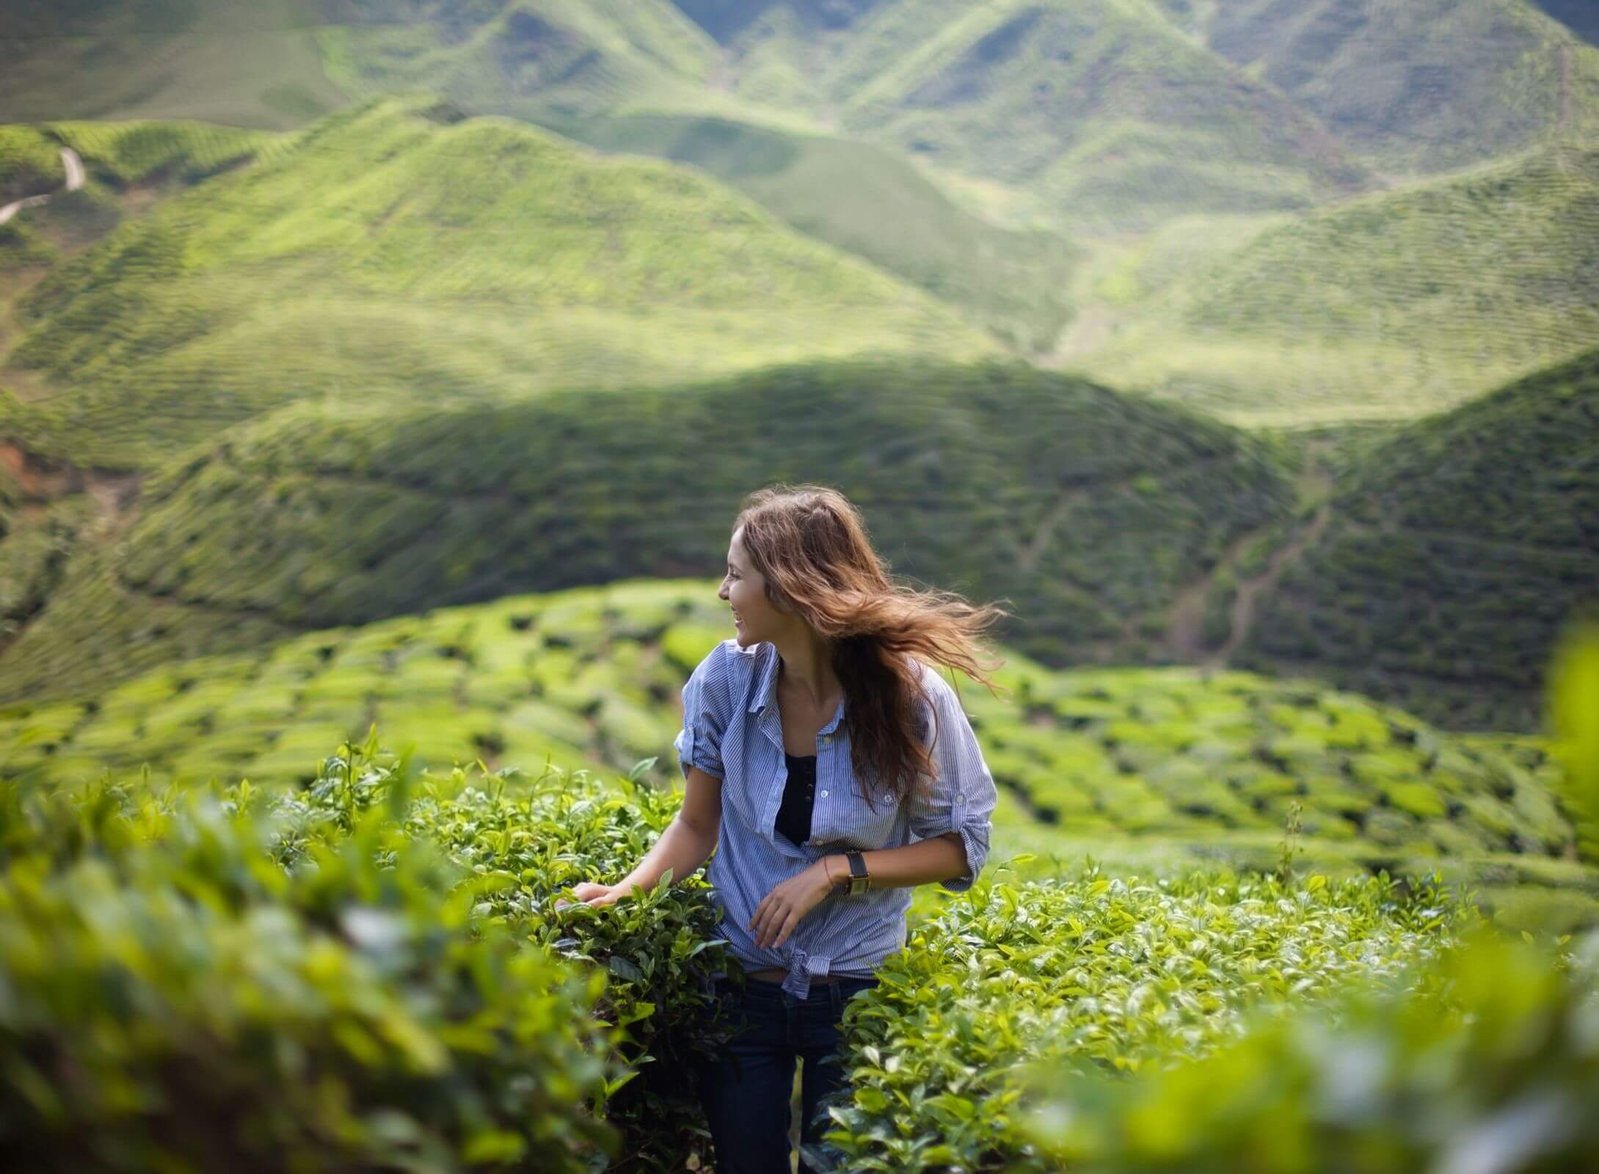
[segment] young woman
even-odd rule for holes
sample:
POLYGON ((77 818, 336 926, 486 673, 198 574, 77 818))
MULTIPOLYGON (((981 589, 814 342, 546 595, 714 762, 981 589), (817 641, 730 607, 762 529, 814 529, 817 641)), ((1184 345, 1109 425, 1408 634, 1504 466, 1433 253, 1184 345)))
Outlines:
POLYGON ((839 1022, 846 999, 875 983, 874 972, 885 957, 903 947, 910 886, 935 882, 957 891, 969 887, 986 860, 995 787, 956 695, 932 665, 956 668, 987 685, 977 640, 1001 612, 942 593, 915 591, 892 584, 855 508, 837 491, 805 485, 752 494, 735 522, 719 597, 730 604, 737 637, 716 647, 695 670, 683 691, 684 723, 675 745, 687 780, 682 810, 640 863, 618 885, 579 884, 573 896, 594 905, 608 904, 636 888, 692 874, 716 851, 708 873, 732 955, 745 972, 743 984, 718 980, 718 999, 742 1026, 722 1056, 699 1074, 720 1174, 787 1174, 789 1166, 789 1102, 796 1058, 802 1059, 802 1142, 815 1143, 827 1127, 817 1114, 824 1097, 840 1087, 839 1022))

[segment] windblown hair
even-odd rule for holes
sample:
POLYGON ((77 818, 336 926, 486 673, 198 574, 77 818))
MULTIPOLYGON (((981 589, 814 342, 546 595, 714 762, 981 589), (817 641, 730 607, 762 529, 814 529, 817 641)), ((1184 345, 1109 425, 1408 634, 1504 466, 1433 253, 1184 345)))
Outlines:
POLYGON ((858 510, 837 490, 812 485, 768 487, 747 497, 735 523, 745 552, 765 580, 767 595, 775 605, 797 614, 832 647, 832 666, 844 689, 854 771, 868 805, 873 805, 873 785, 890 788, 900 800, 930 784, 936 772, 925 727, 931 712, 915 660, 958 670, 993 690, 988 674, 997 665, 979 645, 981 633, 1005 614, 998 606, 975 606, 956 594, 897 586, 874 548, 858 510))

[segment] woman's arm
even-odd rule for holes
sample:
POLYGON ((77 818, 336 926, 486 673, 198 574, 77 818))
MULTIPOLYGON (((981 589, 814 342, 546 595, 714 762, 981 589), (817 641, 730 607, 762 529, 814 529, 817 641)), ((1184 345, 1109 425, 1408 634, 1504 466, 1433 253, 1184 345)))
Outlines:
POLYGON ((685 798, 680 811, 645 855, 623 880, 614 885, 584 882, 574 887, 573 894, 576 899, 595 906, 609 905, 637 888, 652 889, 669 869, 675 882, 698 871, 716 848, 719 836, 722 780, 697 767, 687 770, 685 798))
MULTIPOLYGON (((841 854, 825 856, 772 889, 756 908, 748 927, 760 948, 779 947, 786 942, 799 921, 851 874, 846 856, 841 854)), ((969 869, 960 833, 948 832, 897 848, 862 852, 873 887, 903 887, 964 877, 969 869)))
MULTIPOLYGON (((913 886, 958 878, 968 873, 968 863, 960 835, 956 832, 948 832, 897 848, 861 852, 873 888, 913 886)), ((830 883, 836 885, 848 880, 850 873, 847 858, 841 854, 824 857, 816 863, 830 883)))

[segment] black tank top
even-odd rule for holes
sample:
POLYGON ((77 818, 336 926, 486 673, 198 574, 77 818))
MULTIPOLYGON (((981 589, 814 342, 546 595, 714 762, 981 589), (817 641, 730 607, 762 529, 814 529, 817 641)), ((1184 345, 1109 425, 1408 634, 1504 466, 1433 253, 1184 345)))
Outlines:
POLYGON ((817 760, 816 756, 795 756, 785 753, 788 774, 783 797, 775 823, 775 829, 798 847, 810 838, 813 810, 817 760))

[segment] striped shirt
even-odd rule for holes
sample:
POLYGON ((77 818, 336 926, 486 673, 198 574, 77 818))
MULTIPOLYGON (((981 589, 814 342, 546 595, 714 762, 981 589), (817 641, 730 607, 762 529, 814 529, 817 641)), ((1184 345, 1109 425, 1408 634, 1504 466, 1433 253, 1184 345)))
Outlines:
POLYGON ((797 847, 774 828, 787 778, 781 721, 776 694, 780 657, 769 642, 742 649, 731 639, 717 646, 693 672, 683 691, 684 722, 675 744, 685 775, 691 765, 723 780, 718 847, 707 869, 723 932, 735 958, 747 969, 782 968, 788 972, 782 988, 803 999, 813 978, 830 974, 871 975, 884 958, 905 945, 909 887, 874 888, 861 895, 830 894, 800 921, 783 947, 759 949, 747 927, 759 902, 776 886, 822 857, 846 851, 893 848, 949 832, 958 833, 966 855, 968 873, 941 883, 953 892, 969 888, 988 857, 991 814, 997 798, 993 781, 953 687, 932 668, 919 662, 922 686, 931 705, 930 748, 937 777, 926 795, 897 802, 892 791, 883 787, 869 807, 854 776, 843 702, 816 737, 816 778, 810 839, 797 847))

